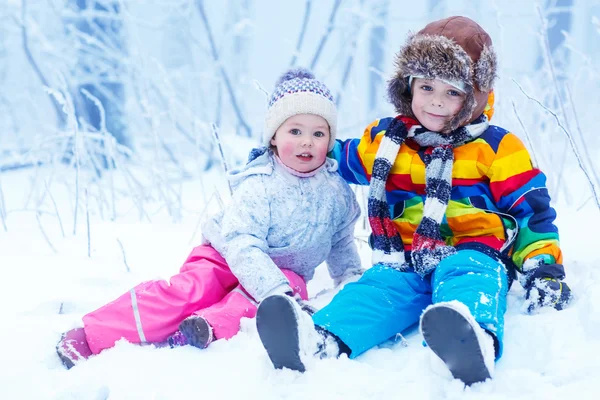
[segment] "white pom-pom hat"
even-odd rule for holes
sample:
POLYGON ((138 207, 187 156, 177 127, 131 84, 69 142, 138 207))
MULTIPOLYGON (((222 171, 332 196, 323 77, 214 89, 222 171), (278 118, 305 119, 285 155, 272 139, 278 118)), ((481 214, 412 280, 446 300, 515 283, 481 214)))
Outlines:
POLYGON ((278 80, 274 91, 270 98, 265 120, 265 128, 263 134, 263 145, 268 146, 277 129, 290 117, 301 114, 311 114, 321 116, 328 122, 330 130, 329 151, 334 147, 337 129, 337 109, 333 98, 329 90, 322 82, 318 81, 310 71, 302 68, 286 71, 278 80))

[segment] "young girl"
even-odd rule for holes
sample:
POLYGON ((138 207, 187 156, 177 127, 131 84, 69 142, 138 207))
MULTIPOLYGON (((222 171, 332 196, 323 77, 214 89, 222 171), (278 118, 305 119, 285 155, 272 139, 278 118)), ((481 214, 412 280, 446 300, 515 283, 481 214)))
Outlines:
POLYGON ((489 35, 476 22, 464 17, 452 17, 431 23, 407 41, 398 54, 395 73, 389 84, 388 94, 400 116, 380 119, 368 126, 363 137, 337 144, 334 150, 343 177, 350 183, 370 185, 368 209, 372 229, 373 265, 357 282, 345 286, 329 304, 310 318, 286 299, 274 295, 262 302, 257 315, 258 332, 274 365, 303 371, 310 352, 333 355, 344 352, 353 358, 418 322, 427 346, 444 361, 454 376, 467 384, 483 381, 492 375, 495 360, 502 356, 506 297, 516 268, 522 275, 529 311, 543 306, 563 309, 571 297, 570 289, 563 280, 565 276, 555 220, 543 173, 533 165, 525 147, 515 135, 489 123, 493 110, 492 88, 496 73, 496 58, 489 35), (309 337, 317 338, 311 343, 299 343, 309 337))
POLYGON ((353 238, 354 226, 360 212, 354 194, 337 172, 337 162, 325 157, 334 144, 337 124, 337 111, 329 90, 308 71, 300 69, 289 71, 281 77, 270 99, 263 138, 265 147, 251 151, 248 165, 228 176, 235 193, 227 208, 201 227, 205 244, 194 248, 178 274, 167 281, 151 281, 140 284, 114 301, 83 317, 83 327, 67 331, 58 343, 57 352, 66 367, 70 368, 78 362, 113 346, 121 337, 133 343, 164 343, 167 339, 171 346, 189 344, 201 348, 208 346, 213 340, 232 337, 238 332, 241 317, 255 317, 257 304, 270 295, 283 294, 307 299, 306 282, 313 277, 316 267, 325 260, 336 285, 350 276, 361 272, 360 261, 353 238))

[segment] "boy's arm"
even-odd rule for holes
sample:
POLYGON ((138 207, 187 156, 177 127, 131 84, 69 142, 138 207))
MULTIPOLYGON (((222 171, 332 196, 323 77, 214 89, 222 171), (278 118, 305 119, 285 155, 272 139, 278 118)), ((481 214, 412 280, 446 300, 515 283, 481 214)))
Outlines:
POLYGON ((227 208, 224 213, 221 225, 221 230, 225 245, 225 252, 224 257, 233 273, 238 279, 243 288, 257 301, 261 301, 269 295, 275 293, 293 292, 286 277, 267 254, 268 247, 267 236, 270 224, 270 210, 269 201, 261 177, 256 176, 248 178, 237 187, 227 208))
POLYGON ((363 270, 354 237, 354 230, 356 222, 360 215, 360 208, 358 203, 354 194, 348 185, 344 185, 344 193, 339 195, 344 197, 346 205, 343 215, 343 218, 332 238, 332 248, 326 260, 330 275, 336 286, 355 276, 362 274, 363 270))
POLYGON ((328 157, 335 158, 339 165, 339 174, 349 183, 363 185, 368 185, 370 180, 374 159, 382 137, 393 118, 383 118, 375 121, 366 128, 361 139, 337 140, 335 145, 328 157))
POLYGON ((558 228, 553 224, 557 214, 550 204, 550 197, 545 185, 546 177, 539 169, 533 167, 528 151, 516 136, 510 133, 501 139, 493 162, 488 172, 490 180, 490 188, 495 201, 500 209, 514 217, 518 225, 518 231, 513 248, 512 258, 522 274, 521 283, 526 289, 526 311, 531 312, 539 307, 546 306, 561 310, 567 305, 572 296, 569 286, 563 281, 565 274, 562 262, 563 257, 559 245, 558 228))
POLYGON ((550 205, 550 198, 546 185, 546 176, 538 169, 533 167, 528 151, 520 140, 513 133, 507 133, 499 142, 495 157, 488 171, 488 176, 490 180, 490 189, 495 202, 500 210, 513 216, 518 224, 518 232, 513 246, 512 259, 521 271, 526 260, 534 258, 543 259, 546 264, 562 263, 562 253, 559 246, 558 230, 554 223, 556 212, 550 205))

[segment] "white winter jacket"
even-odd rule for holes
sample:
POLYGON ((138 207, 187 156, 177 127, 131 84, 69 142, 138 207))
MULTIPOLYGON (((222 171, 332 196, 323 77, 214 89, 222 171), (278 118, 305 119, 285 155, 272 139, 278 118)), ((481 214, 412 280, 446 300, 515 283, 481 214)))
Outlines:
POLYGON ((230 268, 246 291, 258 301, 289 283, 280 269, 289 269, 307 280, 312 279, 316 267, 326 260, 330 275, 334 279, 361 270, 360 260, 354 240, 354 225, 360 214, 360 210, 354 194, 337 172, 336 160, 327 159, 325 167, 319 170, 314 177, 303 178, 292 175, 276 162, 271 151, 266 151, 239 170, 230 173, 229 179, 234 191, 232 199, 225 209, 204 223, 202 227, 202 234, 206 243, 210 243, 226 260, 230 268))

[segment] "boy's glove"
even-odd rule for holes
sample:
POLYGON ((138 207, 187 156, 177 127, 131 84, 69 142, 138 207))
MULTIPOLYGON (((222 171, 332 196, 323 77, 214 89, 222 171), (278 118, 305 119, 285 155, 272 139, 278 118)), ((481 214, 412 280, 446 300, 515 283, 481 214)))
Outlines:
POLYGON ((530 313, 540 307, 553 307, 558 310, 561 310, 568 304, 572 297, 572 293, 568 285, 561 280, 565 278, 564 266, 560 264, 542 264, 540 263, 538 267, 531 269, 523 274, 524 286, 526 290, 526 303, 527 311, 530 313))

